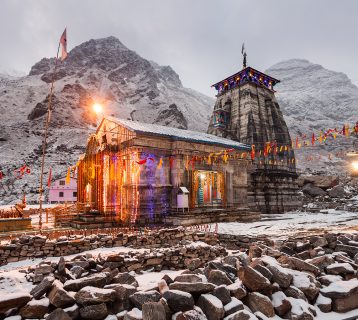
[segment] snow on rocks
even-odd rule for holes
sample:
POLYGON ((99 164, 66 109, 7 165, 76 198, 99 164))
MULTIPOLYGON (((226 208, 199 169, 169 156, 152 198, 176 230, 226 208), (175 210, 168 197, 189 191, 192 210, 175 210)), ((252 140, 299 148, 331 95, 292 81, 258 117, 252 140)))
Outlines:
POLYGON ((34 281, 39 273, 45 277, 32 289, 31 294, 26 293, 19 305, 9 303, 10 308, 0 298, 0 306, 5 306, 0 316, 8 316, 10 309, 17 308, 10 315, 20 314, 29 319, 33 317, 44 317, 64 319, 115 319, 131 320, 162 319, 198 319, 203 320, 220 319, 265 319, 269 318, 298 319, 314 319, 316 313, 343 312, 357 309, 358 293, 357 267, 351 254, 334 250, 338 245, 357 241, 357 235, 328 235, 296 239, 272 243, 260 241, 250 244, 239 252, 230 252, 206 245, 204 251, 200 245, 184 244, 160 251, 155 249, 150 252, 136 252, 96 257, 87 253, 75 256, 70 260, 62 259, 57 262, 44 260, 39 266, 29 268, 24 277, 29 281, 34 281), (127 267, 159 256, 163 265, 160 269, 153 265, 151 270, 162 270, 158 277, 152 272, 144 273, 151 286, 139 286, 138 282, 143 272, 140 268, 130 271, 127 267), (215 260, 202 263, 194 269, 192 265, 180 274, 174 269, 185 268, 184 259, 198 258, 203 250, 206 254, 217 252, 215 260), (181 255, 186 255, 180 265, 165 262, 178 260, 181 255), (74 274, 73 268, 83 268, 82 272, 74 274), (131 262, 127 265, 123 264, 126 260, 131 262), (168 271, 163 277, 165 267, 168 271), (250 250, 250 245, 256 246, 250 250))

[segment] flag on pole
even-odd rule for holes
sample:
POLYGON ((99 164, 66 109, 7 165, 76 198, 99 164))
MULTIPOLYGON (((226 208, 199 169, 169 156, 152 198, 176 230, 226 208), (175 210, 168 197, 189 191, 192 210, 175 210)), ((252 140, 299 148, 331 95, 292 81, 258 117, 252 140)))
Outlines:
POLYGON ((67 56, 68 55, 67 50, 67 34, 66 29, 68 28, 65 28, 65 29, 62 35, 61 34, 60 42, 62 51, 61 52, 61 61, 63 61, 67 56))
POLYGON ((50 168, 48 179, 48 183, 47 184, 49 188, 51 186, 52 174, 52 168, 50 168))
POLYGON ((71 167, 69 167, 67 173, 65 181, 66 186, 67 185, 69 185, 71 180, 71 167))
POLYGON ((243 42, 242 47, 241 53, 243 54, 245 50, 245 47, 243 42))

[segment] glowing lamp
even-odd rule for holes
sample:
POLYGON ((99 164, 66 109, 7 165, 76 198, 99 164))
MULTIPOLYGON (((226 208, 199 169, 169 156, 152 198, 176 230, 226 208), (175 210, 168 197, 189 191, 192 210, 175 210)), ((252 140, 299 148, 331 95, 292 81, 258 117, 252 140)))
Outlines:
POLYGON ((93 106, 93 109, 96 114, 101 114, 103 112, 103 108, 101 104, 97 103, 96 102, 93 106))
POLYGON ((358 172, 358 161, 354 161, 353 163, 352 161, 352 168, 354 172, 358 172))

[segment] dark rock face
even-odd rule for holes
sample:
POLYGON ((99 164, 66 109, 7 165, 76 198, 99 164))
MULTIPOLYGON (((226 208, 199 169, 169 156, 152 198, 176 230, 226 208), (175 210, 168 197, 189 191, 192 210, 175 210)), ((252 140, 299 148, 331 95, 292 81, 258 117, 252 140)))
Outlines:
POLYGON ((216 297, 210 294, 203 294, 205 295, 201 295, 198 301, 198 305, 203 311, 208 319, 209 320, 217 320, 222 319, 225 313, 222 302, 216 297))
POLYGON ((169 109, 165 109, 160 112, 155 120, 155 123, 158 124, 168 126, 174 126, 181 129, 188 129, 188 123, 182 112, 179 110, 176 104, 172 104, 167 108, 169 109))
POLYGON ((134 293, 134 294, 130 296, 130 299, 134 306, 135 305, 137 308, 141 309, 143 304, 147 302, 157 302, 160 300, 161 296, 159 292, 154 290, 150 290, 152 291, 140 292, 134 293))
POLYGON ((302 189, 303 193, 312 197, 322 196, 326 195, 326 192, 322 189, 321 188, 314 185, 310 183, 307 183, 302 189))
POLYGON ((17 294, 16 293, 12 294, 9 294, 2 298, 0 302, 0 315, 5 313, 11 309, 14 308, 20 308, 25 305, 31 300, 31 296, 29 294, 25 293, 21 293, 17 294))
POLYGON ((169 290, 165 292, 164 292, 163 296, 167 301, 168 305, 173 312, 173 313, 181 311, 186 311, 191 310, 194 306, 194 300, 191 294, 188 293, 183 291, 175 290, 169 290))
POLYGON ((91 320, 91 319, 95 320, 99 320, 103 319, 108 315, 108 311, 107 307, 105 303, 101 303, 103 304, 92 305, 86 306, 80 309, 80 314, 83 319, 87 319, 91 320))

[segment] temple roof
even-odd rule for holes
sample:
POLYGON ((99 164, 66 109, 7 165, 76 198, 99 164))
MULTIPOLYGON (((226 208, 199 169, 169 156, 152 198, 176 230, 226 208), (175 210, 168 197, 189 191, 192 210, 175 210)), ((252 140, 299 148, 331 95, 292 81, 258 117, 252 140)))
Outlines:
POLYGON ((280 82, 280 81, 251 67, 246 67, 240 71, 212 85, 219 93, 226 87, 230 89, 239 85, 247 81, 256 83, 265 87, 273 91, 273 86, 280 82))
POLYGON ((179 140, 200 143, 208 144, 237 149, 244 150, 251 150, 251 146, 235 141, 228 139, 205 133, 196 131, 187 130, 164 126, 128 120, 113 118, 115 117, 107 117, 102 121, 107 120, 113 122, 124 127, 129 130, 139 134, 143 134, 150 135, 159 136, 168 138, 172 140, 179 140))

